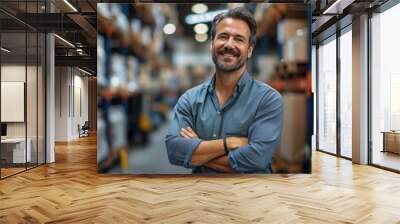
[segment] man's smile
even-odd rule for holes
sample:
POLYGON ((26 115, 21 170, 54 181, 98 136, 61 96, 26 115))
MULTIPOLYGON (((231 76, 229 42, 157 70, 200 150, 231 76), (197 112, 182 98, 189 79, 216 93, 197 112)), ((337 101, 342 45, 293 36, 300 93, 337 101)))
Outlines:
POLYGON ((224 54, 219 57, 221 57, 225 60, 224 61, 228 60, 232 60, 236 58, 237 57, 229 54, 224 54))
POLYGON ((225 52, 220 52, 219 51, 218 56, 224 59, 228 59, 229 60, 233 59, 237 59, 239 55, 232 52, 228 52, 224 51, 225 52))
POLYGON ((229 50, 230 51, 224 50, 226 51, 219 51, 219 54, 224 55, 225 54, 234 55, 235 56, 239 55, 239 53, 229 50))

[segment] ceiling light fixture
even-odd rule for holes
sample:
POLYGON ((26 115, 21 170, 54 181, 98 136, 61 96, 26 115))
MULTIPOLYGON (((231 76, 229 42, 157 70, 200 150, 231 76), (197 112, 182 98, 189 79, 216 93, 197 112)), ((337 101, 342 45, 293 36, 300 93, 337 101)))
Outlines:
POLYGON ((207 33, 209 28, 208 27, 207 25, 203 23, 198 23, 200 24, 196 24, 194 27, 194 31, 199 34, 203 34, 207 33))
POLYGON ((202 34, 196 33, 195 36, 195 40, 199 42, 204 42, 208 39, 208 35, 206 34, 202 34))
POLYGON ((164 33, 169 35, 174 33, 176 30, 176 26, 174 24, 168 23, 170 24, 166 24, 163 28, 164 33))
POLYGON ((327 8, 322 14, 326 15, 331 14, 342 14, 344 9, 346 8, 354 2, 356 0, 337 0, 327 8))
POLYGON ((65 4, 66 3, 74 12, 78 12, 78 10, 69 2, 67 1, 69 0, 63 0, 65 4))
POLYGON ((296 31, 296 35, 300 37, 301 37, 305 34, 304 33, 303 29, 297 29, 296 31))
POLYGON ((206 13, 198 14, 192 14, 188 15, 185 19, 185 22, 190 25, 192 24, 209 22, 212 21, 215 16, 221 13, 227 12, 229 10, 219 10, 215 11, 211 11, 206 13))
POLYGON ((73 48, 75 48, 75 45, 74 45, 65 39, 60 36, 56 34, 53 35, 68 45, 73 48))
POLYGON ((8 53, 10 53, 12 51, 6 48, 2 47, 0 49, 5 52, 8 53))
POLYGON ((193 10, 191 11, 197 14, 204 13, 208 11, 208 9, 207 5, 200 3, 196 3, 198 4, 194 4, 191 9, 193 10))
POLYGON ((92 75, 92 74, 85 70, 78 67, 78 71, 79 70, 84 73, 90 76, 92 75))

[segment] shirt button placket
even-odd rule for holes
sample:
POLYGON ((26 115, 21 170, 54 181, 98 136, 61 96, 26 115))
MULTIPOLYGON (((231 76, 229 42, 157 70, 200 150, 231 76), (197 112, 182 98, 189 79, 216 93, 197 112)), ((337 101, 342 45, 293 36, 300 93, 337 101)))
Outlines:
POLYGON ((214 127, 213 138, 216 139, 219 137, 218 135, 221 123, 221 112, 219 111, 217 111, 216 122, 214 125, 214 127))

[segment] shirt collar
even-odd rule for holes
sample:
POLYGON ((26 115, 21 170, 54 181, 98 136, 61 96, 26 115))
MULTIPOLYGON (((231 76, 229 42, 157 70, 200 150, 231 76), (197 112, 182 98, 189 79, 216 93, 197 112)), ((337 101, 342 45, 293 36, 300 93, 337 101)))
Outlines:
MULTIPOLYGON (((247 71, 246 69, 240 78, 236 86, 236 92, 240 93, 244 88, 246 84, 251 78, 247 71)), ((215 78, 216 76, 214 72, 214 75, 208 80, 206 84, 208 85, 208 92, 211 93, 214 91, 215 87, 215 78)))

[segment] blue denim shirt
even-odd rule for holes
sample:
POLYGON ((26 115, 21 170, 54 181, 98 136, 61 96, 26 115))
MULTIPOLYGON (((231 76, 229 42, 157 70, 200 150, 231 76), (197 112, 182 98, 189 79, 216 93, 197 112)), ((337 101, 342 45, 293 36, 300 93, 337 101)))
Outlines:
POLYGON ((237 136, 248 137, 249 143, 242 147, 229 152, 228 158, 231 168, 240 173, 270 173, 272 159, 276 147, 279 142, 282 128, 283 106, 281 95, 271 87, 264 83, 253 79, 246 71, 239 80, 233 94, 224 105, 220 106, 215 91, 215 77, 208 79, 203 83, 185 92, 179 99, 174 109, 174 116, 168 133, 166 137, 166 145, 169 159, 172 164, 178 165, 193 169, 193 173, 215 173, 220 172, 205 166, 196 166, 191 163, 192 154, 202 140, 210 140, 221 139, 227 136, 237 136), (186 139, 179 134, 181 128, 190 126, 198 135, 199 139, 186 139))

